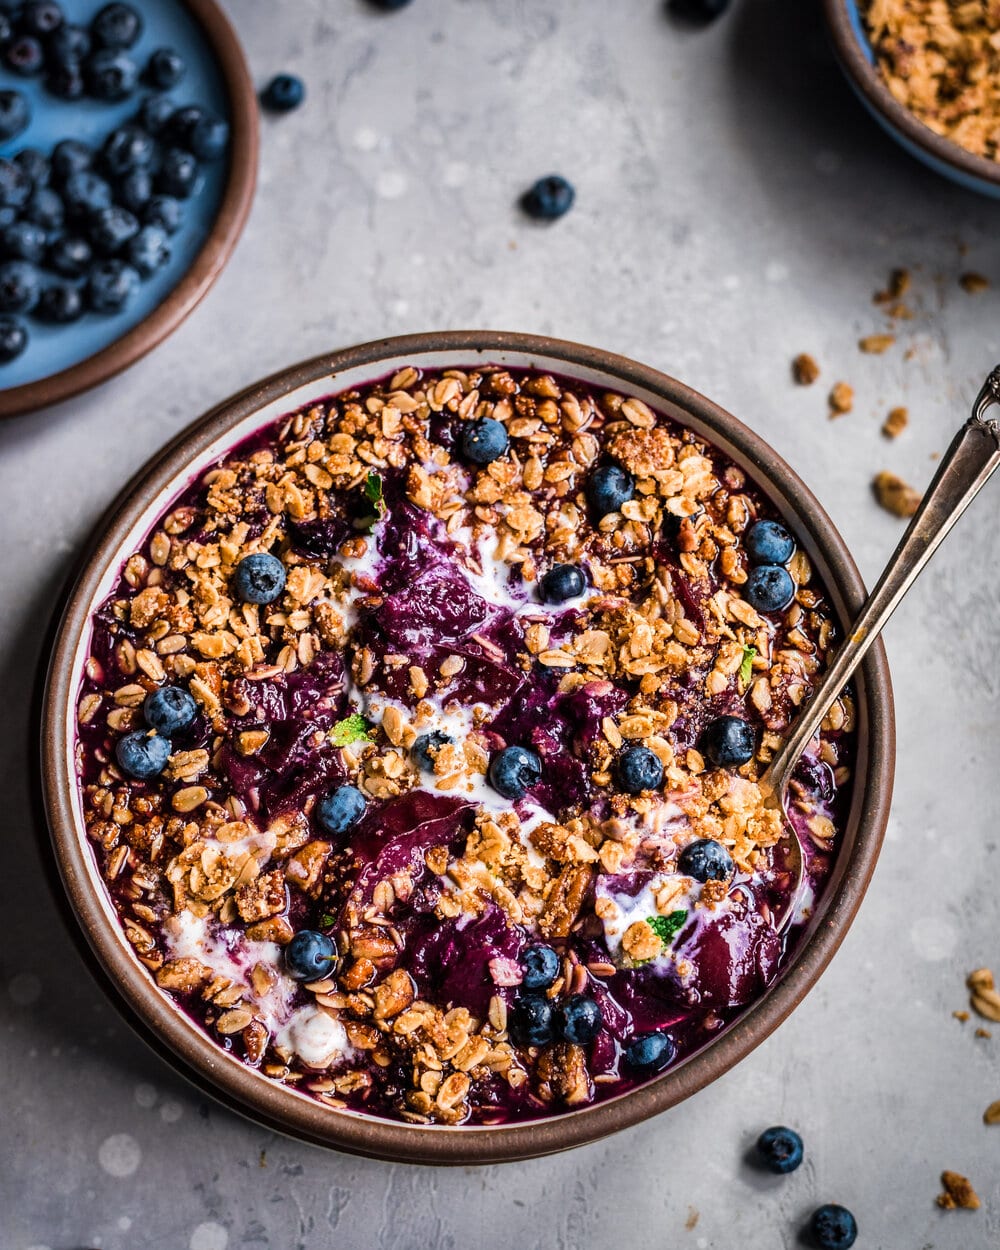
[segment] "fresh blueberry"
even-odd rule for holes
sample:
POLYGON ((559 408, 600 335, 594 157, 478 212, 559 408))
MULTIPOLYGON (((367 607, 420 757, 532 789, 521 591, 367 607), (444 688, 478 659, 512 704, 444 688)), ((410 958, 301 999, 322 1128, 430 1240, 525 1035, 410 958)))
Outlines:
POLYGON ((8 259, 17 259, 29 261, 35 264, 40 263, 45 257, 47 241, 47 234, 44 228, 33 222, 21 219, 4 228, 0 237, 4 257, 8 259))
POLYGON ((672 1062, 676 1054, 676 1046, 667 1033, 655 1031, 634 1036, 625 1049, 625 1060, 628 1066, 635 1071, 647 1074, 661 1072, 672 1062))
POLYGON ((42 71, 44 64, 44 52, 39 39, 29 35, 23 35, 16 38, 4 49, 3 58, 5 64, 14 73, 23 77, 34 77, 42 71))
POLYGON ((32 148, 25 148, 18 152, 13 159, 29 178, 34 188, 44 187, 48 185, 50 174, 50 163, 48 157, 36 149, 32 148))
POLYGON ((21 166, 7 159, 0 158, 0 206, 21 209, 28 202, 32 189, 32 182, 21 166))
POLYGON ((104 144, 102 155, 104 167, 113 177, 117 177, 137 168, 146 168, 152 164, 155 153, 155 145, 151 136, 137 125, 133 123, 128 123, 111 132, 104 144))
POLYGON ((793 579, 785 568, 777 565, 763 564, 752 569, 745 585, 745 596, 748 603, 759 612, 771 613, 781 611, 789 605, 794 597, 795 587, 793 579))
POLYGON ((558 1031, 564 1040, 577 1045, 587 1044, 595 1038, 603 1026, 603 1020, 599 1006, 595 1000, 583 994, 574 994, 558 1007, 556 1014, 556 1020, 558 1031))
POLYGON ((156 689, 147 696, 143 705, 143 714, 147 724, 161 734, 168 737, 187 729, 194 721, 197 714, 197 705, 192 695, 180 686, 167 685, 156 689))
POLYGON ((522 971, 522 986, 528 990, 547 990, 554 982, 561 968, 561 958, 551 947, 543 945, 534 945, 526 949, 520 957, 520 964, 522 971))
POLYGON ((397 11, 407 6, 412 0, 368 0, 376 8, 386 11, 397 11))
POLYGON ((68 324, 80 319, 85 308, 82 292, 77 287, 70 284, 56 283, 43 289, 33 315, 39 320, 54 324, 68 324))
POLYGON ((229 124, 222 119, 206 114, 190 128, 186 144, 187 150, 200 160, 211 162, 218 159, 226 149, 229 138, 229 124))
POLYGON ((22 11, 20 19, 21 28, 28 34, 39 38, 49 36, 64 23, 64 15, 60 5, 52 0, 29 0, 22 11))
POLYGON ((261 605, 270 604, 282 594, 286 581, 286 570, 281 560, 269 553, 254 553, 243 558, 236 567, 233 579, 234 588, 239 598, 245 602, 261 605))
POLYGON ((440 748, 453 742, 452 738, 440 731, 434 731, 420 736, 415 740, 410 749, 411 757, 420 769, 429 773, 434 771, 434 764, 437 753, 440 748))
POLYGON ((730 0, 669 0, 668 7, 672 13, 686 21, 701 25, 706 25, 720 17, 729 7, 730 0))
POLYGON ((518 800, 542 779, 542 761, 538 754, 520 745, 510 745, 494 755, 489 764, 489 781, 494 790, 510 800, 518 800))
POLYGON ((575 201, 575 191, 572 185, 560 175, 550 175, 539 180, 523 194, 521 201, 522 209, 531 217, 542 220, 553 220, 561 217, 569 211, 575 201))
POLYGON ((204 109, 199 105, 192 104, 173 109, 165 127, 164 140, 172 144, 187 149, 191 132, 206 114, 204 109))
POLYGON ((662 763, 655 753, 646 747, 635 745, 627 748, 619 755, 615 767, 616 779, 620 788, 628 794, 637 795, 644 791, 657 789, 662 785, 664 772, 662 763))
POLYGON ((296 75, 284 73, 274 76, 261 93, 260 98, 262 105, 271 112, 284 113, 294 110, 303 103, 305 96, 305 87, 303 81, 296 75))
POLYGON ((157 226, 143 226, 127 245, 126 254, 129 261, 138 271, 143 278, 148 278, 168 263, 171 255, 165 232, 157 226))
POLYGON ((86 240, 78 236, 66 235, 54 240, 49 249, 47 261, 49 268, 66 277, 75 278, 83 276, 92 260, 92 248, 86 240))
POLYGON ((199 178, 199 168, 198 161, 192 153, 180 148, 170 148, 163 155, 156 182, 159 191, 180 199, 187 199, 195 192, 199 178))
POLYGON ((83 64, 83 69, 87 90, 96 99, 107 102, 115 102, 128 98, 135 90, 138 80, 138 68, 136 62, 125 53, 109 47, 102 47, 91 54, 83 64))
POLYGON ((812 1235, 818 1250, 848 1250, 855 1243, 858 1233, 858 1227, 854 1216, 848 1209, 836 1204, 825 1204, 817 1209, 811 1217, 810 1226, 812 1235))
POLYGON ((26 328, 20 320, 10 315, 0 315, 0 364, 5 364, 10 362, 20 355, 27 347, 29 336, 26 328))
POLYGON ((146 66, 145 78, 152 86, 160 90, 170 90, 180 82, 186 71, 185 61, 177 51, 168 47, 161 47, 153 51, 146 66))
POLYGON ((567 564, 556 564, 543 575, 540 582, 541 596, 544 602, 555 603, 564 602, 582 595, 586 587, 586 580, 581 568, 567 564))
POLYGON ((50 64, 54 66, 79 65, 91 51, 92 40, 89 32, 84 27, 64 22, 47 40, 46 48, 50 64))
POLYGON ((152 198, 152 175, 148 169, 132 169, 117 182, 116 198, 122 206, 137 215, 141 214, 152 198))
POLYGON ((509 445, 508 435, 505 426, 498 420, 487 417, 481 417, 466 423, 462 430, 461 439, 462 451, 466 459, 478 465, 486 465, 496 460, 507 452, 509 445))
POLYGON ((146 97, 140 106, 138 116, 139 124, 150 134, 159 135, 175 112, 174 102, 168 96, 155 95, 146 97))
POLYGON ((107 181, 89 169, 70 175, 63 188, 63 199, 68 217, 76 219, 89 219, 97 212, 110 208, 112 204, 112 190, 107 181))
POLYGON ((518 1000, 510 1014, 509 1024, 511 1036, 519 1046, 544 1046, 553 1039, 553 1013, 551 1003, 543 997, 536 995, 525 995, 518 1000))
POLYGON ((157 226, 162 229, 168 234, 173 234, 178 230, 182 222, 183 210, 180 203, 175 197, 166 195, 154 195, 148 203, 142 213, 142 219, 145 224, 157 226))
POLYGON ((31 108, 27 99, 21 92, 14 90, 1 90, 0 95, 0 141, 6 141, 15 137, 27 128, 31 119, 31 108))
POLYGON ((353 785, 342 785, 325 794, 317 803, 315 809, 316 822, 323 831, 332 836, 341 836, 363 816, 367 806, 365 798, 361 791, 353 785))
POLYGON ((792 1129, 782 1126, 774 1126, 765 1130, 757 1140, 757 1152, 764 1167, 769 1171, 780 1174, 787 1174, 798 1168, 803 1160, 803 1142, 801 1136, 792 1129))
POLYGON ((756 735, 753 726, 747 721, 735 716, 725 715, 710 722, 702 734, 699 744, 701 750, 717 768, 735 768, 747 763, 753 757, 756 747, 756 735))
POLYGON ((635 486, 633 477, 628 471, 615 464, 602 465, 593 471, 587 484, 587 497, 593 509, 600 517, 619 511, 624 504, 633 498, 635 486))
POLYGON ((336 970, 338 962, 337 949, 334 940, 321 932, 310 930, 300 930, 284 948, 284 962, 286 970, 293 979, 305 981, 316 981, 332 975, 336 970))
POLYGON ((734 871, 733 861, 728 851, 719 843, 711 839, 698 839, 685 847, 678 858, 678 871, 703 883, 712 880, 719 881, 728 880, 734 871))
POLYGON ((784 526, 773 520, 762 520, 755 523, 747 533, 744 544, 749 560, 756 565, 784 565, 790 560, 795 548, 794 541, 784 526))
POLYGON ((1 229, 11 224, 18 219, 18 210, 9 206, 0 206, 0 229, 1 229))
POLYGON ((121 311, 138 291, 140 284, 139 274, 132 266, 119 259, 102 259, 91 265, 87 282, 87 298, 89 306, 93 311, 103 313, 115 313, 121 311))
POLYGON ((49 187, 37 186, 33 191, 23 211, 24 221, 35 223, 50 235, 62 228, 65 216, 64 204, 61 197, 49 187))
POLYGON ((131 48, 139 39, 143 29, 143 24, 140 14, 130 5, 116 2, 108 4, 99 11, 91 23, 91 30, 94 38, 103 47, 111 49, 131 48))
POLYGON ((7 46, 11 41, 14 36, 14 24, 12 20, 11 15, 5 12, 0 12, 0 49, 7 46))
POLYGON ((63 184, 74 174, 90 170, 93 164, 94 156, 93 150, 85 143, 72 139, 66 139, 57 144, 53 150, 51 161, 51 172, 53 183, 63 184))
POLYGON ((139 224, 135 216, 127 210, 117 205, 112 205, 98 210, 92 215, 88 227, 88 235, 96 251, 104 255, 114 255, 121 251, 139 232, 139 224))
POLYGON ((171 753, 171 743, 167 738, 141 731, 133 731, 119 739, 115 749, 116 759, 120 768, 127 776, 141 780, 148 780, 159 775, 165 768, 171 753))
POLYGON ((19 313, 31 311, 37 303, 40 292, 40 280, 38 271, 32 263, 22 260, 11 260, 0 265, 0 312, 19 313))
POLYGON ((75 61, 54 65, 48 73, 46 79, 46 89, 53 95, 60 99, 72 101, 81 99, 85 94, 86 86, 81 67, 75 61))

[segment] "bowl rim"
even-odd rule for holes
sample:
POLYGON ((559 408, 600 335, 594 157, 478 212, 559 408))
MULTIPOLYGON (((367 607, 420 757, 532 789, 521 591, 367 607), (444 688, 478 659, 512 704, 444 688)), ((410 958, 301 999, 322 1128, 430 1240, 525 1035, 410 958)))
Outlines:
POLYGON ((823 0, 826 19, 836 53, 844 69, 869 106, 912 143, 925 151, 938 161, 971 178, 1000 186, 1000 163, 967 151, 954 141, 936 133, 894 97, 883 80, 876 65, 868 60, 861 48, 851 16, 853 9, 859 22, 863 22, 859 0, 823 0))
POLYGON ((548 1118, 501 1126, 423 1127, 325 1107, 271 1081, 233 1059, 170 1004, 124 946, 88 879, 89 844, 78 827, 75 805, 76 778, 66 769, 65 742, 75 717, 77 692, 71 681, 74 655, 108 565, 122 557, 122 541, 154 501, 175 492, 189 462, 245 418, 303 387, 329 377, 331 394, 337 393, 339 373, 363 367, 373 382, 387 371, 378 365, 408 357, 442 356, 432 367, 459 367, 506 352, 517 353, 558 372, 559 365, 598 372, 616 389, 641 388, 706 427, 709 437, 736 451, 753 469, 774 503, 784 502, 827 566, 827 582, 843 624, 864 600, 864 584, 844 542, 818 501, 784 460, 753 431, 704 396, 657 370, 602 350, 544 336, 484 331, 449 331, 388 338, 312 358, 278 372, 216 406, 176 436, 133 477, 96 527, 61 609, 42 696, 40 753, 42 796, 56 864, 70 907, 101 973, 98 983, 112 985, 140 1025, 138 1032, 198 1086, 234 1110, 270 1128, 311 1143, 392 1161, 443 1164, 495 1163, 540 1156, 590 1142, 675 1105, 721 1075, 763 1041, 800 1002, 832 958, 850 926, 873 873, 886 826, 892 792, 895 736, 892 691, 882 642, 871 648, 857 679, 859 718, 857 769, 860 791, 852 801, 853 843, 844 868, 826 892, 823 913, 780 980, 719 1037, 672 1072, 608 1101, 548 1118))
POLYGON ((18 416, 65 401, 115 376, 143 357, 174 331, 197 306, 222 272, 240 237, 250 211, 256 183, 259 145, 259 120, 256 93, 250 71, 235 29, 217 0, 181 0, 200 27, 217 61, 229 100, 231 131, 229 172, 220 206, 205 240, 188 269, 160 303, 134 327, 84 360, 37 380, 0 390, 0 420, 18 416))

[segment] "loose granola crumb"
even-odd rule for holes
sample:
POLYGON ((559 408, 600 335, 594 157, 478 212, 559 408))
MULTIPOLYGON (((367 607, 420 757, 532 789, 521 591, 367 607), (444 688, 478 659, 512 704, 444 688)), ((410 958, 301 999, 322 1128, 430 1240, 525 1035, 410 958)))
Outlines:
POLYGON ((991 1031, 981 1027, 977 1027, 974 1034, 976 1038, 985 1039, 991 1039, 993 1035, 991 1031))
POLYGON ((987 968, 980 968, 970 973, 967 979, 967 985, 970 991, 970 1005, 977 1014, 984 1018, 1000 1023, 1000 993, 996 988, 992 971, 987 968))
POLYGON ((944 1209, 960 1209, 975 1210, 980 1208, 981 1202, 973 1187, 967 1178, 956 1172, 946 1170, 941 1175, 941 1182, 944 1190, 936 1199, 938 1206, 944 1209))
POLYGON ((835 417, 840 416, 852 411, 854 402, 854 391, 852 386, 843 380, 833 386, 829 395, 830 416, 835 417))
POLYGON ((989 1105, 984 1112, 983 1117, 984 1123, 989 1125, 1000 1124, 1000 1100, 996 1100, 989 1105))
POLYGON ((889 333, 876 333, 861 338, 858 343, 859 349, 866 354, 882 354, 895 344, 896 336, 889 333))
POLYGON ((820 375, 820 368, 814 357, 807 353, 801 353, 795 357, 792 363, 792 372, 794 380, 798 385, 807 386, 813 384, 820 375))
POLYGON ((921 500, 921 495, 895 474, 888 471, 882 471, 876 475, 872 484, 876 499, 880 506, 894 515, 904 518, 912 516, 916 512, 921 500))
POLYGON ((900 406, 890 410, 882 426, 882 432, 888 439, 896 438, 907 427, 909 419, 908 408, 900 406))
POLYGON ((963 290, 970 294, 977 294, 982 293, 989 289, 990 285, 989 279, 983 275, 975 272, 965 272, 959 278, 959 284, 963 290))
POLYGON ((952 1012, 953 1017, 963 1023, 967 1022, 970 1018, 970 1013, 965 1010, 956 1010, 952 1012))
POLYGON ((900 267, 894 269, 890 272, 889 281, 886 288, 875 293, 873 300, 876 304, 886 304, 898 300, 909 290, 911 283, 911 275, 909 270, 900 267))

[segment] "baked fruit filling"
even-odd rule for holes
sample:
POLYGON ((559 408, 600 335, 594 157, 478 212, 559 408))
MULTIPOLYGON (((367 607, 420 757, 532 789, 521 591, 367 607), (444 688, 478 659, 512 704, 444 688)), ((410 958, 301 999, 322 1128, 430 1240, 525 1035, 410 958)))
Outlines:
POLYGON ((807 885, 787 935, 771 923, 792 890, 781 823, 756 784, 835 643, 831 607, 808 559, 747 475, 698 435, 631 398, 537 372, 485 367, 429 373, 413 368, 291 414, 238 447, 184 490, 125 564, 118 587, 96 613, 80 699, 77 762, 87 830, 128 941, 155 981, 227 1052, 266 1075, 327 1104, 425 1124, 491 1124, 558 1113, 618 1094, 679 1064, 733 1021, 779 974, 830 872, 849 794, 853 709, 849 694, 835 705, 793 780, 790 814, 807 842, 807 885))

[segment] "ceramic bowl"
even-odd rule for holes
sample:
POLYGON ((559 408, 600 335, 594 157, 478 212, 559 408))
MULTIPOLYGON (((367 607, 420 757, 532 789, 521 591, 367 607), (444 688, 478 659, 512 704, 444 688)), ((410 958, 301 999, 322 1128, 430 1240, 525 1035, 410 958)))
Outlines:
POLYGON ((995 198, 1000 198, 1000 163, 971 153, 952 141, 934 132, 895 99, 882 79, 860 10, 859 0, 824 0, 826 18, 837 57, 857 96, 880 125, 901 147, 928 167, 964 188, 995 198))
POLYGON ((280 415, 343 389, 372 382, 409 364, 430 368, 471 367, 488 363, 548 370, 600 389, 626 391, 704 436, 750 473, 782 513, 827 586, 843 627, 865 596, 860 576, 841 537, 814 497, 778 454, 746 426, 690 388, 655 370, 593 348, 519 334, 454 331, 386 339, 307 361, 264 380, 205 415, 158 454, 126 489, 102 522, 58 623, 43 701, 41 751, 44 798, 55 856, 68 901, 104 981, 146 1038, 200 1087, 257 1122, 310 1142, 376 1157, 428 1163, 483 1163, 539 1156, 593 1140, 672 1107, 734 1066, 780 1023, 811 988, 843 939, 871 877, 884 833, 892 788, 894 736, 892 698, 885 656, 880 643, 870 652, 856 682, 858 721, 855 783, 844 838, 834 873, 810 926, 779 981, 734 1024, 686 1061, 646 1085, 600 1104, 541 1120, 491 1127, 419 1126, 328 1108, 257 1073, 220 1049, 155 984, 125 939, 87 841, 74 767, 77 697, 89 644, 91 613, 117 583, 120 568, 168 504, 201 470, 280 415))

